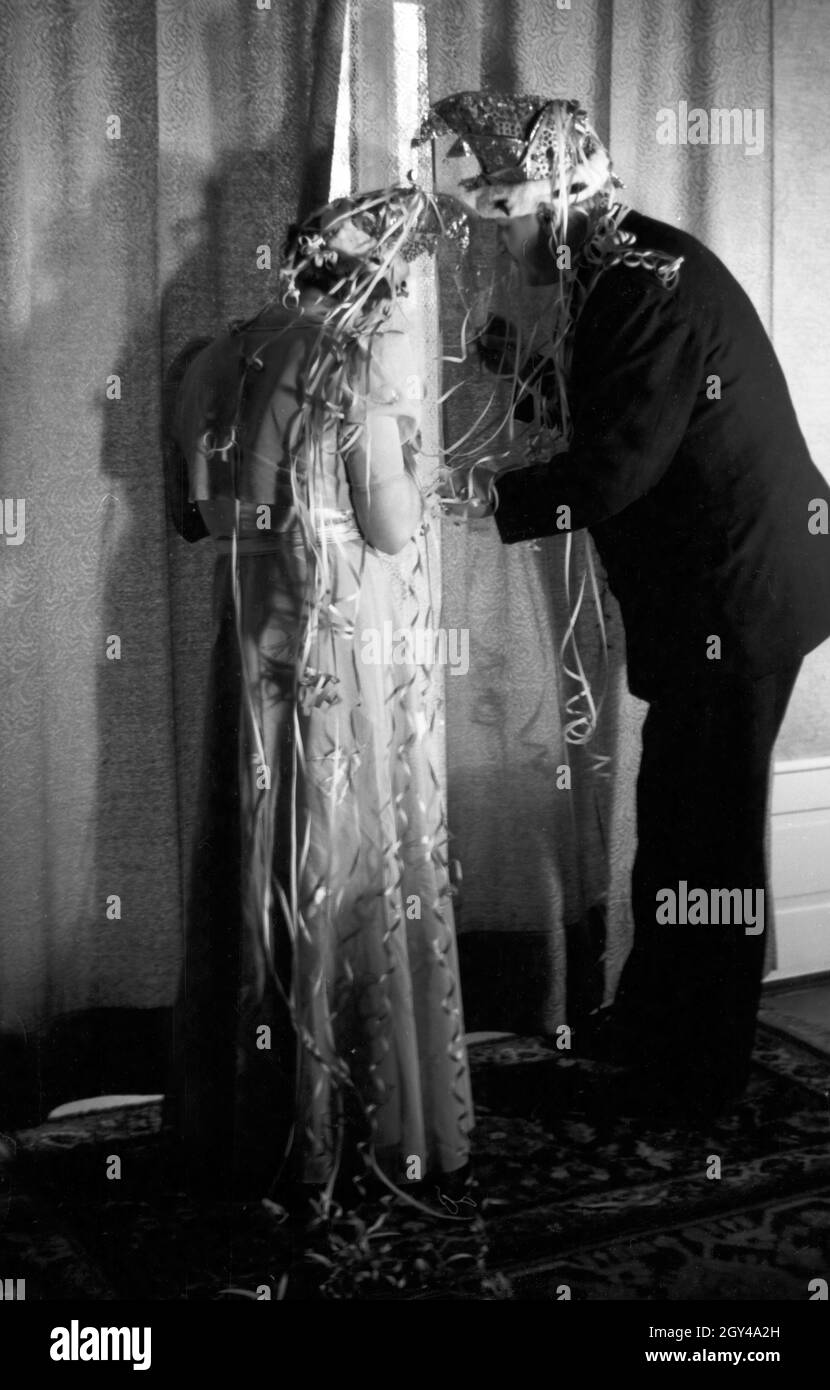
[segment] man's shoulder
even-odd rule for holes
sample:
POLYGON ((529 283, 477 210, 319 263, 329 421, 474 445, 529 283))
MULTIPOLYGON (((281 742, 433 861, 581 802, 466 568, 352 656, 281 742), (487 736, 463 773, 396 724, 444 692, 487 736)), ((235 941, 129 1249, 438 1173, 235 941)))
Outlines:
POLYGON ((636 248, 641 251, 654 250, 673 257, 684 256, 684 261, 698 264, 723 266, 716 255, 699 239, 683 228, 648 216, 632 209, 622 221, 622 232, 632 233, 636 240, 636 248))
MULTIPOLYGON (((678 298, 683 304, 686 312, 694 314, 696 308, 711 307, 746 299, 745 291, 728 267, 708 246, 687 230, 632 210, 622 223, 622 230, 632 232, 636 239, 636 251, 653 250, 672 258, 683 257, 676 283, 678 298)), ((640 272, 641 277, 657 278, 650 272, 640 272)))
POLYGON ((732 302, 734 295, 743 296, 740 285, 714 253, 697 238, 684 229, 631 210, 621 223, 622 231, 632 235, 634 240, 629 249, 635 254, 628 260, 625 255, 601 274, 589 296, 587 305, 593 312, 586 316, 588 324, 595 317, 620 316, 639 308, 645 313, 653 309, 662 319, 679 318, 690 323, 705 320, 717 315, 725 302, 732 302), (637 253, 657 252, 667 262, 681 260, 678 274, 671 287, 667 288, 654 269, 639 263, 637 253))

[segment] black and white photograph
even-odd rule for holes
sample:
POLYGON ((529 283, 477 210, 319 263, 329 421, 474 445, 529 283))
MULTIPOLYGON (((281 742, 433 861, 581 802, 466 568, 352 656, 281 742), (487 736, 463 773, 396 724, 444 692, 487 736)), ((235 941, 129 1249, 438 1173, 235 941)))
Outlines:
MULTIPOLYGON (((43 1314, 23 1346, 29 1368, 112 1361, 140 1371, 174 1364, 152 1335, 184 1301, 200 1304, 219 1340, 241 1302, 555 1302, 550 1338, 611 1369, 616 1328, 625 1326, 631 1369, 664 1361, 787 1366, 789 1315, 817 1335, 830 1280, 830 12, 828 0, 0 0, 0 589, 2 608, 0 786, 0 1336, 43 1314)), ((260 1310, 245 1318, 267 1339, 285 1324, 260 1310)))

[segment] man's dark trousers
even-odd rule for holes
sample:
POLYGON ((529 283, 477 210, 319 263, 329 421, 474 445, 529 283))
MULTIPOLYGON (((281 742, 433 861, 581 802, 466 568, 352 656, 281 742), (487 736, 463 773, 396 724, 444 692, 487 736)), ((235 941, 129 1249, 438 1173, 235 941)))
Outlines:
POLYGON ((632 901, 635 929, 634 946, 622 974, 614 1009, 614 1031, 628 1042, 627 1049, 657 1089, 683 1105, 730 1103, 745 1087, 753 1043, 772 901, 764 855, 771 754, 801 663, 755 680, 708 671, 704 680, 671 686, 650 704, 643 730, 641 763, 637 787, 638 847, 632 875, 632 901), (756 933, 760 922, 698 925, 658 922, 659 890, 671 889, 680 898, 683 882, 689 895, 693 889, 713 890, 753 890, 747 900, 755 914, 757 888, 763 891, 764 931, 756 933))

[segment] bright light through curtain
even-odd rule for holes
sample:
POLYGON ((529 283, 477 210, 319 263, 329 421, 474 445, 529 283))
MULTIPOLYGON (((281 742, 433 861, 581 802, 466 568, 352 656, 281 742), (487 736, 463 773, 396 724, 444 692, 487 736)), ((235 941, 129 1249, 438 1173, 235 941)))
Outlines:
MULTIPOLYGON (((430 149, 412 150, 412 138, 428 108, 426 28, 424 6, 416 0, 349 0, 332 168, 331 196, 409 184, 410 177, 429 191, 432 185, 432 159, 430 149)), ((410 263, 406 298, 401 306, 409 326, 422 403, 421 449, 419 455, 419 476, 426 489, 435 480, 440 461, 441 421, 437 402, 441 386, 439 320, 434 260, 421 256, 410 263)), ((433 506, 433 521, 421 545, 421 567, 404 586, 394 560, 385 558, 393 593, 400 598, 396 627, 412 626, 435 630, 441 626, 441 576, 440 517, 433 506)), ((445 781, 444 701, 445 669, 435 662, 431 707, 423 712, 428 724, 435 729, 434 749, 436 773, 445 781)))

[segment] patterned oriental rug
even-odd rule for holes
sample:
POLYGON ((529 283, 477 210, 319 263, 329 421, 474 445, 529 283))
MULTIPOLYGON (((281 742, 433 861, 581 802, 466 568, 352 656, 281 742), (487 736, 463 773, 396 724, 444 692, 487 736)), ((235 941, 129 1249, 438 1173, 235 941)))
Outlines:
POLYGON ((698 1130, 603 1109, 596 1098, 608 1090, 608 1068, 562 1056, 551 1039, 514 1038, 471 1045, 477 1120, 474 1181, 466 1189, 422 1195, 416 1207, 390 1196, 365 1196, 332 1217, 289 1211, 274 1202, 216 1203, 189 1200, 166 1179, 158 1101, 53 1119, 16 1135, 0 1168, 0 1269, 5 1277, 26 1278, 26 1299, 161 1300, 236 1298, 312 1299, 625 1300, 807 1300, 811 1279, 826 1277, 830 1256, 830 1059, 817 1048, 761 1026, 749 1091, 735 1115, 698 1130), (121 1179, 106 1179, 107 1157, 121 1156, 121 1179))

